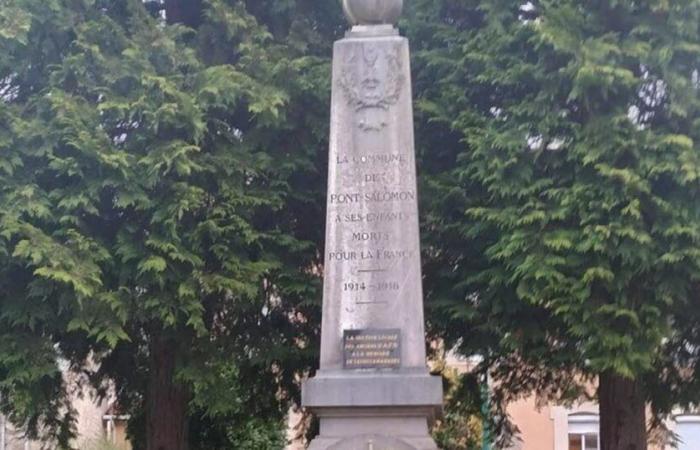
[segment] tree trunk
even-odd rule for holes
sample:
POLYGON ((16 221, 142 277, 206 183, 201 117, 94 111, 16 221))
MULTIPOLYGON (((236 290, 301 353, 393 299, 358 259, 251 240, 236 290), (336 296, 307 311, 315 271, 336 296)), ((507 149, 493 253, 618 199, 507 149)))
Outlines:
POLYGON ((146 450, 188 450, 187 433, 188 429, 187 412, 189 393, 186 387, 178 384, 174 378, 176 366, 177 342, 158 336, 153 336, 150 347, 150 370, 146 395, 146 450))
POLYGON ((600 376, 598 392, 600 407, 600 428, 601 450, 647 450, 646 411, 645 396, 641 384, 637 381, 628 379, 612 373, 605 373, 600 376))
POLYGON ((202 0, 166 0, 165 3, 166 19, 169 24, 173 24, 178 23, 186 25, 192 28, 198 28, 201 23, 202 17, 202 0))

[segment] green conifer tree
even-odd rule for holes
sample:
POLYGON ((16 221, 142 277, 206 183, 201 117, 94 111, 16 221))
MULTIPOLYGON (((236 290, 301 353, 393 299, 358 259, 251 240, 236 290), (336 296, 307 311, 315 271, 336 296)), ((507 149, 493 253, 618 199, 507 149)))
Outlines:
POLYGON ((597 381, 601 415, 601 442, 603 450, 646 449, 647 439, 645 405, 651 403, 655 419, 669 413, 674 403, 697 401, 697 313, 700 243, 699 125, 700 1, 673 1, 447 1, 415 1, 408 35, 421 47, 416 55, 420 124, 426 239, 427 289, 434 327, 452 343, 460 343, 464 353, 483 353, 499 388, 495 400, 506 400, 533 390, 549 398, 562 400, 580 394, 576 382, 597 381))
POLYGON ((0 343, 0 407, 33 434, 43 434, 61 448, 69 446, 74 421, 59 368, 59 357, 74 370, 87 370, 89 358, 100 365, 91 375, 97 387, 107 380, 115 381, 122 407, 132 414, 131 434, 136 448, 177 450, 187 448, 273 448, 281 446, 285 410, 298 395, 298 371, 314 366, 318 321, 319 252, 326 127, 327 82, 327 60, 313 55, 325 52, 329 41, 319 38, 314 25, 334 33, 333 24, 287 2, 267 2, 286 15, 272 19, 250 5, 234 0, 143 2, 136 0, 3 0, 0 10, 0 248, 0 343))

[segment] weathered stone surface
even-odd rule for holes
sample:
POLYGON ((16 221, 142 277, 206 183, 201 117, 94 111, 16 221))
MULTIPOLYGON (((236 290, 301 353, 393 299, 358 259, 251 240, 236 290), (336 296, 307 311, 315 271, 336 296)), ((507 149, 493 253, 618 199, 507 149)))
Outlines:
POLYGON ((400 440, 388 436, 372 435, 362 436, 346 439, 335 445, 329 447, 329 450, 417 450, 416 448, 400 440))
POLYGON ((401 13, 403 5, 403 0, 343 0, 343 7, 346 15, 351 25, 374 24, 396 24, 401 13))
POLYGON ((397 37, 351 38, 340 41, 335 45, 327 225, 321 370, 342 370, 344 365, 342 342, 345 330, 372 329, 401 329, 401 368, 425 367, 425 351, 416 178, 408 47, 407 39, 397 37))
MULTIPOLYGON (((428 431, 428 423, 442 406, 442 379, 429 376, 426 364, 417 187, 408 42, 390 25, 354 26, 343 40, 336 42, 334 52, 323 311, 320 371, 315 378, 306 382, 302 391, 302 403, 320 418, 320 436, 311 443, 310 450, 438 450, 428 431), (366 436, 378 437, 371 443, 367 443, 366 436)), ((347 0, 345 5, 372 7, 373 0, 367 2, 347 0)))
POLYGON ((325 373, 321 376, 307 382, 302 393, 302 400, 305 406, 316 408, 330 408, 338 406, 357 407, 378 407, 385 406, 408 407, 421 407, 429 410, 442 403, 442 380, 438 377, 430 377, 424 372, 408 373, 404 372, 394 373, 371 372, 356 374, 351 374, 335 372, 335 376, 325 373))

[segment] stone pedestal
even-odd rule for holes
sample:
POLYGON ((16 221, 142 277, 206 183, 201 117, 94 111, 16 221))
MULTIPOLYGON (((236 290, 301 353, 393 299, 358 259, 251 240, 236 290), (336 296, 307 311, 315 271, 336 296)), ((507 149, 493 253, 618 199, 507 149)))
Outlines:
POLYGON ((303 404, 320 417, 321 434, 311 445, 311 450, 437 450, 428 432, 428 422, 442 410, 442 387, 440 378, 429 376, 426 363, 411 85, 408 42, 390 25, 359 25, 334 46, 333 81, 321 360, 321 371, 303 386, 303 404))
POLYGON ((345 449, 343 442, 362 442, 363 445, 349 446, 346 450, 366 450, 369 442, 373 442, 375 450, 396 450, 405 449, 438 450, 429 434, 428 423, 439 411, 438 407, 442 402, 442 387, 440 378, 428 376, 425 372, 398 371, 394 373, 351 374, 339 373, 322 373, 304 386, 303 401, 320 419, 320 436, 310 445, 310 450, 345 449), (385 440, 393 439, 394 445, 382 447, 380 437, 385 440))

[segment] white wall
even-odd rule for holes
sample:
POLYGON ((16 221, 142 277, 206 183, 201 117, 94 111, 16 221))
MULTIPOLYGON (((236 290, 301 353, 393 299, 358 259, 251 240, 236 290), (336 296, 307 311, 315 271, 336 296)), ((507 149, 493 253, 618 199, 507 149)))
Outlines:
POLYGON ((676 423, 675 432, 678 436, 680 440, 678 450, 696 450, 700 449, 700 416, 681 415, 676 417, 676 423))

